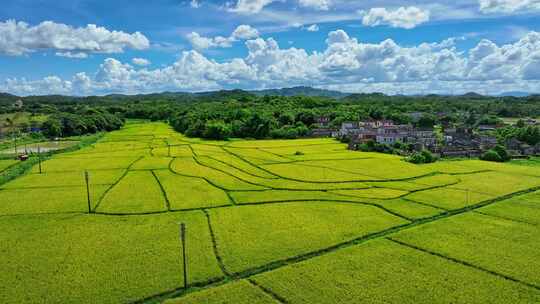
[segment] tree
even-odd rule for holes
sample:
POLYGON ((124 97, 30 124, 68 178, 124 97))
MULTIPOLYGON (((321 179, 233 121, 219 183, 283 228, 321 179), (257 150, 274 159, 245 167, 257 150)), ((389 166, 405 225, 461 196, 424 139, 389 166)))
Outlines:
POLYGON ((486 161, 498 162, 502 162, 503 161, 500 155, 494 150, 489 150, 482 155, 481 155, 480 159, 486 161))
POLYGON ((501 161, 507 161, 511 159, 511 158, 505 147, 501 145, 497 145, 497 146, 493 148, 493 151, 497 152, 501 159, 501 161))
POLYGON ((55 117, 50 117, 43 123, 42 127, 44 135, 50 137, 58 137, 62 136, 62 125, 59 119, 55 117))
POLYGON ((220 140, 228 139, 231 135, 231 127, 223 122, 224 121, 211 121, 206 123, 204 131, 202 136, 205 138, 209 139, 220 140))
POLYGON ((424 114, 419 120, 417 123, 417 126, 421 128, 433 128, 433 127, 436 123, 437 119, 434 115, 428 114, 424 114))

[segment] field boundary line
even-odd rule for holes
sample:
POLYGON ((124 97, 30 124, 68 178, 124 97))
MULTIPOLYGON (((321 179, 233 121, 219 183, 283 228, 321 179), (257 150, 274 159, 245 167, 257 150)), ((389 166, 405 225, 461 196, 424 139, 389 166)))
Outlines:
MULTIPOLYGON (((478 203, 477 204, 445 212, 429 217, 416 220, 412 222, 392 227, 381 231, 368 234, 328 247, 280 260, 275 261, 262 265, 250 268, 243 271, 234 273, 227 279, 208 287, 215 287, 229 282, 248 278, 255 275, 265 273, 291 265, 295 264, 334 252, 338 250, 347 248, 359 245, 371 240, 385 238, 389 235, 408 229, 466 213, 513 197, 522 195, 540 190, 540 186, 530 188, 478 203)), ((184 296, 192 292, 191 290, 186 291, 182 287, 166 293, 161 293, 152 297, 147 297, 144 301, 139 303, 156 303, 156 299, 160 301, 171 298, 184 296)))
POLYGON ((150 170, 150 171, 158 185, 160 189, 166 205, 167 211, 172 211, 170 201, 164 187, 161 183, 158 177, 155 173, 154 170, 150 170))
POLYGON ((402 197, 401 199, 405 201, 413 203, 424 206, 433 208, 444 211, 448 212, 449 211, 453 209, 448 209, 431 204, 417 201, 415 200, 410 199, 406 197, 402 197))
POLYGON ((252 285, 256 287, 266 294, 273 298, 276 302, 283 304, 288 304, 289 302, 284 298, 273 291, 271 289, 264 286, 258 282, 253 279, 249 278, 246 280, 252 285))
POLYGON ((537 290, 540 291, 540 287, 536 285, 526 282, 504 274, 473 264, 469 262, 458 259, 433 251, 414 245, 398 240, 388 237, 384 238, 399 245, 406 247, 429 254, 449 261, 482 271, 490 274, 513 282, 518 283, 537 290))
POLYGON ((224 191, 228 198, 229 198, 230 202, 232 205, 236 205, 236 202, 232 197, 229 192, 230 190, 214 183, 214 182, 210 180, 205 177, 188 175, 177 172, 172 168, 173 163, 176 159, 176 157, 173 157, 170 162, 169 165, 168 170, 173 174, 185 177, 201 179, 208 183, 209 185, 214 187, 217 189, 224 191))
POLYGON ((131 167, 137 162, 143 158, 144 158, 144 156, 140 156, 137 158, 131 163, 129 165, 125 170, 123 174, 119 177, 117 181, 114 183, 106 190, 104 192, 100 197, 98 201, 92 210, 93 213, 95 213, 108 193, 126 177, 129 172, 131 167))
MULTIPOLYGON (((259 176, 261 175, 254 174, 236 166, 231 163, 228 163, 222 160, 220 160, 212 156, 206 156, 209 158, 213 160, 218 162, 235 169, 240 171, 251 176, 259 178, 268 179, 279 179, 279 177, 274 175, 271 175, 274 177, 268 178, 270 177, 259 176)), ((225 153, 228 154, 232 157, 237 157, 227 152, 225 153)), ((250 166, 252 166, 250 164, 246 163, 247 164, 250 166)), ((255 167, 253 168, 257 169, 259 168, 255 167)), ((239 160, 242 161, 244 160, 239 160)))
POLYGON ((205 209, 202 210, 207 220, 210 235, 212 243, 213 251, 219 267, 223 273, 227 278, 231 276, 231 273, 227 270, 222 258, 219 252, 214 230, 213 229, 209 212, 205 209))
POLYGON ((509 221, 535 226, 540 226, 537 224, 526 221, 515 219, 498 215, 495 215, 486 213, 479 211, 473 211, 474 213, 479 214, 490 217, 504 220, 509 221))

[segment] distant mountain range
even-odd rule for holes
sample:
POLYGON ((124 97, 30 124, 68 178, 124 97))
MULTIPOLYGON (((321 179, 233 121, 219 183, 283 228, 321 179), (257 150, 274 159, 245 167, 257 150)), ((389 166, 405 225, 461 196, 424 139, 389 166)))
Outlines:
POLYGON ((259 96, 269 95, 274 96, 317 96, 322 97, 341 98, 350 95, 350 93, 342 93, 344 92, 316 88, 304 86, 299 86, 297 87, 285 88, 277 89, 255 90, 249 92, 259 96))
MULTIPOLYGON (((194 93, 184 92, 166 92, 146 94, 127 95, 125 94, 111 94, 99 97, 95 96, 80 97, 72 96, 51 95, 20 97, 6 93, 0 93, 0 101, 14 101, 21 98, 24 100, 34 100, 38 99, 43 100, 61 99, 80 100, 92 100, 98 98, 112 101, 120 99, 127 99, 138 98, 178 100, 179 99, 188 100, 213 99, 218 100, 234 98, 238 100, 243 97, 254 96, 263 96, 267 95, 274 96, 299 96, 322 97, 341 99, 353 99, 385 96, 383 93, 348 93, 305 86, 297 86, 288 88, 256 90, 239 90, 241 89, 212 91, 194 93)), ((491 95, 494 97, 526 97, 534 94, 520 91, 511 91, 502 93, 498 95, 491 95)), ((482 99, 480 98, 490 97, 473 92, 455 96, 459 97, 463 97, 471 99, 482 99)), ((431 94, 426 97, 447 96, 449 95, 439 95, 431 94)))

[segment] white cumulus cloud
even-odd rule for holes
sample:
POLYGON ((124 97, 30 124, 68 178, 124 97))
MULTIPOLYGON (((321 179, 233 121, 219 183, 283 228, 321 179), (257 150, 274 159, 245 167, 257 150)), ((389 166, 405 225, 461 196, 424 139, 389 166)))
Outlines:
POLYGON ((319 26, 316 24, 314 24, 306 28, 306 30, 311 32, 315 32, 319 31, 319 26))
POLYGON ((148 60, 144 58, 133 58, 132 61, 133 64, 140 66, 147 66, 151 64, 152 63, 148 60))
POLYGON ((226 48, 231 47, 234 42, 241 40, 246 40, 258 37, 259 33, 256 29, 248 25, 240 25, 233 31, 229 37, 218 36, 212 37, 205 37, 196 32, 193 32, 187 35, 186 37, 194 49, 198 50, 202 50, 210 48, 226 48))
POLYGON ((140 50, 149 48, 149 40, 142 34, 138 32, 131 34, 120 31, 111 31, 105 28, 90 24, 85 27, 75 28, 71 26, 50 21, 45 21, 35 26, 32 26, 24 22, 18 22, 14 20, 8 20, 4 22, 0 22, 0 53, 13 56, 17 56, 37 51, 42 51, 51 50, 56 51, 59 56, 83 58, 82 54, 95 53, 119 53, 128 48, 140 50))
POLYGON ((331 0, 299 0, 299 2, 300 6, 305 7, 312 8, 318 10, 328 10, 332 3, 331 0))
POLYGON ((518 11, 529 11, 540 10, 540 0, 479 0, 480 11, 484 13, 510 13, 518 11))
POLYGON ((430 20, 430 12, 413 6, 409 7, 403 7, 393 10, 388 10, 385 8, 371 8, 368 12, 364 14, 362 21, 363 25, 373 27, 383 25, 388 25, 392 27, 410 29, 430 20))
POLYGON ((254 14, 258 13, 266 6, 277 0, 238 0, 234 6, 229 8, 229 11, 242 14, 254 14))
POLYGON ((403 46, 390 39, 375 43, 363 43, 343 30, 329 32, 326 42, 326 49, 321 52, 309 52, 301 48, 289 47, 283 48, 272 38, 264 39, 258 38, 245 41, 247 55, 242 58, 234 58, 224 62, 218 62, 194 50, 182 52, 178 60, 171 65, 155 69, 137 69, 131 65, 112 58, 105 59, 95 74, 78 73, 70 79, 62 79, 54 75, 40 80, 31 80, 11 78, 0 84, 0 90, 20 95, 43 94, 91 94, 124 93, 146 93, 170 90, 181 91, 193 91, 238 88, 250 89, 257 88, 286 87, 298 85, 310 85, 350 91, 380 91, 390 93, 402 92, 414 94, 423 92, 460 93, 471 91, 494 94, 511 90, 540 91, 540 32, 530 32, 514 43, 500 44, 484 39, 468 51, 458 50, 455 45, 456 39, 452 38, 436 43, 423 43, 413 46, 403 46))

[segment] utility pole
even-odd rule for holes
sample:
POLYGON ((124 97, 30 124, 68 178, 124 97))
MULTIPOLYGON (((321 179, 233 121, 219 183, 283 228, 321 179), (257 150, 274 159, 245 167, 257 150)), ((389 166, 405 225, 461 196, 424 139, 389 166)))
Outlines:
POLYGON ((87 194, 88 212, 88 213, 92 213, 91 206, 90 194, 89 183, 89 175, 88 171, 85 171, 85 178, 87 194))
POLYGON ((183 268, 184 288, 185 289, 187 289, 188 285, 187 274, 186 252, 186 227, 184 223, 180 223, 180 233, 182 252, 183 268))
POLYGON ((39 171, 40 174, 42 174, 42 169, 41 156, 41 152, 39 144, 37 148, 38 155, 39 171))

